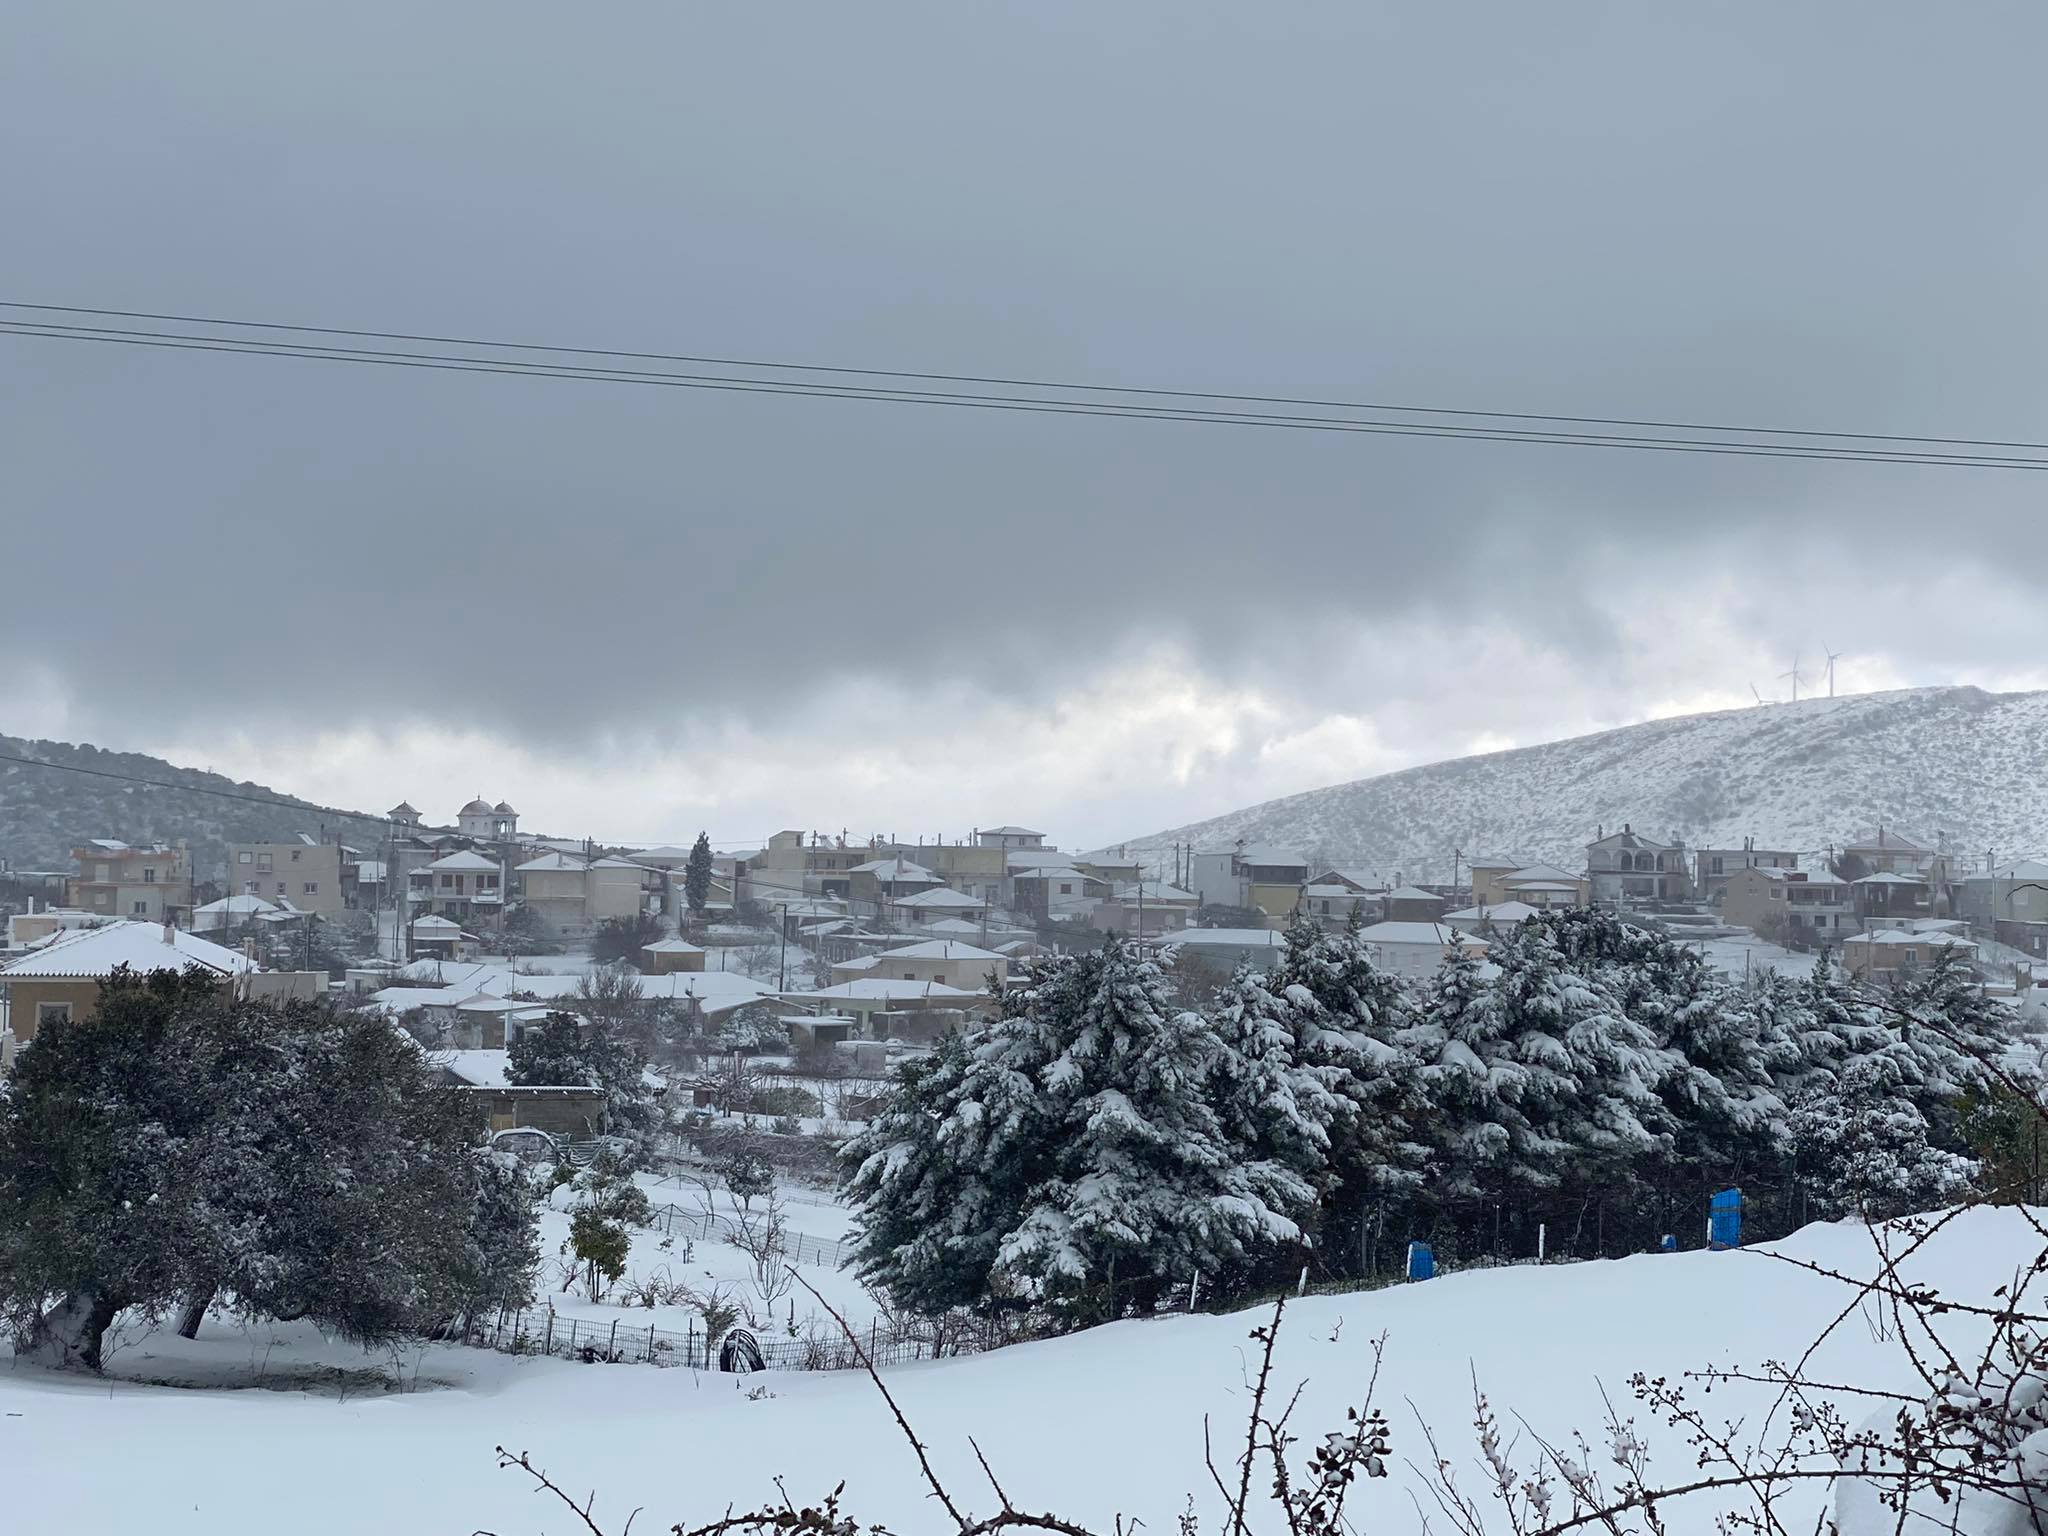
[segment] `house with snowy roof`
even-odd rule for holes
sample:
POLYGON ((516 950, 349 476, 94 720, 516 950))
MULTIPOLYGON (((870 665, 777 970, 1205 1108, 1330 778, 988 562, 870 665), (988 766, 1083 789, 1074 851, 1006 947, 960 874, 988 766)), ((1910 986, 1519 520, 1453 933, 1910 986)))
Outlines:
POLYGON ((890 919, 900 926, 915 929, 940 918, 974 918, 986 913, 990 905, 986 899, 942 886, 918 891, 892 900, 886 905, 890 919))
POLYGON ((1107 899, 1097 904, 1090 918, 1090 926, 1105 931, 1149 938, 1171 933, 1189 926, 1201 904, 1197 893, 1164 881, 1148 879, 1117 886, 1107 899))
POLYGON ((1004 825, 996 827, 977 829, 973 835, 975 846, 987 848, 991 847, 1007 850, 1042 849, 1046 833, 1014 825, 1004 825))
POLYGON ((1871 981, 1887 981, 1934 964, 1946 954, 1966 962, 1974 958, 1978 945, 1958 933, 1894 928, 1881 928, 1845 937, 1841 949, 1841 967, 1852 976, 1871 981))
POLYGON ((865 958, 873 963, 864 970, 849 974, 845 979, 879 978, 918 982, 936 982, 965 991, 983 991, 992 975, 999 984, 1008 980, 1009 962, 1005 956, 968 942, 940 939, 893 948, 865 958))
POLYGON ((1732 926, 1745 928, 1768 937, 1832 945, 1860 927, 1853 886, 1825 868, 1803 870, 1758 864, 1731 870, 1724 879, 1721 893, 1722 921, 1732 926))
POLYGON ((262 969, 252 958, 167 923, 132 920, 63 932, 0 968, 0 999, 4 999, 5 1025, 17 1046, 33 1041, 41 1027, 55 1020, 89 1019, 97 1010, 100 985, 120 967, 138 974, 196 969, 218 977, 225 986, 262 969))
POLYGON ((645 974, 658 975, 705 971, 706 951, 701 947, 679 937, 667 937, 641 947, 639 967, 645 974))
POLYGON ((2045 952, 2039 945, 2048 925, 2048 861, 2022 859, 1967 875, 1956 886, 1955 910, 1977 935, 2013 944, 2036 956, 2045 952), (2002 923, 2015 929, 2013 938, 2007 938, 1998 931, 2002 923))
POLYGON ((1441 920, 1442 925, 1462 933, 1484 937, 1511 929, 1528 919, 1541 916, 1541 909, 1523 901, 1509 900, 1491 906, 1477 905, 1444 914, 1441 920))
POLYGON ((1375 965, 1388 973, 1412 979, 1425 979, 1434 975, 1451 952, 1461 950, 1476 960, 1484 958, 1488 947, 1486 941, 1457 927, 1436 921, 1394 921, 1370 925, 1357 935, 1375 965))
POLYGON ((1586 849, 1590 901, 1599 906, 1618 907, 1683 901, 1691 895, 1691 880, 1685 848, 1679 842, 1662 843, 1634 832, 1626 822, 1617 833, 1606 834, 1603 827, 1586 849))

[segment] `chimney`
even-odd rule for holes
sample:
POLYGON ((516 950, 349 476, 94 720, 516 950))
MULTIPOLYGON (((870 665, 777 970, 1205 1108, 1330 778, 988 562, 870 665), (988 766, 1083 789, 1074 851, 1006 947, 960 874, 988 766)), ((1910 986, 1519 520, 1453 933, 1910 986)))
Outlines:
POLYGON ((170 909, 166 908, 162 924, 162 941, 167 947, 175 943, 176 925, 170 909))
POLYGON ((245 958, 254 963, 256 959, 254 938, 252 936, 243 938, 241 945, 241 951, 245 958))

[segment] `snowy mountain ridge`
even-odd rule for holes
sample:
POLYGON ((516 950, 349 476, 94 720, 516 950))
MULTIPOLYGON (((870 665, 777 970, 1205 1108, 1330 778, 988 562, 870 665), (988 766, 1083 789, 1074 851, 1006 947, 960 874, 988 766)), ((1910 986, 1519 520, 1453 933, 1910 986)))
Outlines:
POLYGON ((1931 842, 1945 834, 1970 868, 1983 868, 1987 850, 2003 861, 2048 849, 2048 692, 1992 694, 1973 687, 1933 687, 1778 704, 1655 720, 1566 740, 1426 765, 1283 797, 1209 819, 1129 840, 1124 847, 1162 855, 1175 841, 1218 852, 1239 841, 1290 848, 1320 867, 1354 867, 1417 880, 1449 880, 1454 856, 1504 855, 1582 868, 1585 843, 1626 823, 1648 837, 1680 836, 1691 847, 1740 847, 1751 836, 1758 847, 1819 852, 1879 825, 1931 842))

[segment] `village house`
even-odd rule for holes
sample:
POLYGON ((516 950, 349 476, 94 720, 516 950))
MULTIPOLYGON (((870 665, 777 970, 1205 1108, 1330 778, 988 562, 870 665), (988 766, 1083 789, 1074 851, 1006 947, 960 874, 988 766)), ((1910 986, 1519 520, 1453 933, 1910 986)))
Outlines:
POLYGON ((1540 908, 1526 902, 1511 900, 1490 906, 1477 906, 1445 914, 1441 920, 1444 925, 1462 933, 1483 936, 1506 931, 1531 918, 1542 915, 1540 908))
POLYGON ((1290 850, 1264 845, 1241 845, 1226 853, 1193 853, 1190 858, 1187 884, 1200 898, 1200 904, 1257 909, 1274 925, 1283 924, 1301 903, 1309 872, 1306 859, 1290 850))
POLYGON ((1758 863, 1735 868, 1723 874, 1721 889, 1722 920, 1731 926, 1745 928, 1768 938, 1834 945, 1860 927, 1852 885, 1825 869, 1801 870, 1758 863))
POLYGON ((1626 824, 1615 834, 1601 833, 1586 849, 1591 903, 1602 906, 1619 907, 1678 902, 1689 896, 1690 880, 1684 847, 1678 843, 1662 844, 1633 833, 1631 825, 1626 824))
POLYGON ((1585 873, 1570 871, 1554 865, 1538 863, 1524 866, 1500 876, 1489 884, 1499 891, 1502 901, 1519 901, 1544 910, 1588 905, 1591 900, 1591 884, 1585 873))
POLYGON ((1964 877, 1957 886, 1956 915, 1964 919, 1975 934, 1992 937, 2036 955, 2044 953, 2039 941, 2048 930, 2048 863, 2036 860, 2021 860, 1964 877), (2001 928, 2011 931, 2015 937, 2007 938, 2001 928))
POLYGON ((228 851, 228 896, 256 896, 273 902, 284 898, 299 910, 335 920, 348 908, 353 871, 340 846, 320 843, 308 834, 287 842, 233 844, 228 851))
POLYGON ((1012 897, 1011 906, 1018 915, 1043 921, 1088 920, 1110 889, 1106 882, 1070 865, 1028 869, 1011 875, 1012 897))
POLYGON ((1530 862, 1510 856, 1481 854, 1466 861, 1473 905, 1496 906, 1510 899, 1502 883, 1505 878, 1528 866, 1530 862))
POLYGON ((1005 850, 1042 850, 1046 834, 1026 828, 1005 825, 993 828, 979 829, 972 835, 975 846, 999 848, 1005 850))
POLYGON ((1285 951, 1285 935, 1274 929, 1187 928, 1168 935, 1159 942, 1160 954, 1177 969, 1217 978, 1227 977, 1241 961, 1249 962, 1255 969, 1266 970, 1277 964, 1285 951))
POLYGON ((1413 885, 1401 885, 1387 892, 1382 901, 1382 910, 1386 921, 1433 923, 1443 915, 1449 904, 1443 897, 1413 885))
POLYGON ((688 972, 704 972, 707 954, 703 948, 678 937, 670 937, 642 946, 640 950, 640 969, 648 975, 663 975, 688 972))
POLYGON ((96 1013, 101 985, 121 966, 137 974, 196 968, 219 977, 223 987, 236 984, 245 995, 281 998, 304 998, 325 995, 325 973, 269 973, 245 954, 198 937, 169 923, 132 920, 68 932, 44 943, 0 969, 0 996, 4 996, 4 1032, 14 1048, 29 1045, 42 1027, 55 1020, 84 1020, 96 1013))
POLYGON ((467 848, 435 859, 424 867, 425 889, 416 896, 417 908, 464 922, 482 916, 494 917, 503 909, 505 869, 500 860, 467 848))
POLYGON ((1753 868, 1792 870, 1799 866, 1799 855, 1793 851, 1755 848, 1753 838, 1745 838, 1742 849, 1697 849, 1694 854, 1694 883, 1699 899, 1716 905, 1720 904, 1728 878, 1738 870, 1753 868))
POLYGON ((1973 958, 1978 945, 1956 933, 1895 929, 1879 929, 1846 937, 1841 948, 1841 963, 1845 972, 1862 980, 1891 981, 1903 974, 1931 965, 1946 952, 1966 961, 1973 958))
POLYGON ((850 894, 850 873, 855 867, 881 856, 869 847, 848 846, 843 837, 829 842, 820 834, 790 829, 773 834, 764 848, 745 860, 737 889, 739 898, 767 903, 798 896, 829 896, 844 899, 850 894))
POLYGON ((13 914, 8 917, 6 950, 11 953, 18 953, 44 941, 63 931, 102 926, 111 920, 99 915, 61 906, 36 907, 32 898, 30 912, 13 914))
POLYGON ((1390 974, 1411 979, 1425 979, 1434 975, 1452 950, 1461 950, 1475 959, 1484 959, 1488 946, 1484 940, 1447 924, 1430 921, 1387 921, 1362 929, 1358 936, 1374 964, 1390 974))
POLYGON ((934 940, 886 950, 868 958, 872 962, 863 974, 877 979, 940 983, 963 991, 978 992, 985 989, 992 975, 999 985, 1008 982, 1009 962, 1006 957, 969 943, 953 940, 934 940))
POLYGON ((857 864, 849 873, 847 900, 851 909, 872 915, 881 913, 889 903, 898 898, 946 884, 943 878, 929 867, 899 856, 891 855, 857 864))
POLYGON ((1368 871, 1330 869, 1312 877, 1302 890, 1301 908, 1325 929, 1340 930, 1349 925, 1355 913, 1361 922, 1380 920, 1384 915, 1381 904, 1385 891, 1384 883, 1368 871))
POLYGON ((1872 929, 1899 926, 1903 920, 1944 916, 1945 902, 1936 901, 1936 892, 1924 877, 1889 871, 1862 876, 1850 882, 1858 918, 1863 927, 1872 929))
POLYGON ((134 847, 117 839, 94 839, 73 849, 79 872, 66 880, 64 905, 103 917, 162 922, 166 917, 185 918, 193 903, 191 868, 186 847, 161 844, 134 847))
POLYGON ((630 860, 612 856, 589 859, 565 852, 549 852, 519 864, 514 872, 519 878, 521 904, 561 933, 585 933, 608 919, 633 918, 645 910, 650 886, 658 888, 665 877, 630 860))
POLYGON ((948 918, 977 919, 985 915, 989 907, 988 901, 941 885, 889 901, 886 911, 889 919, 901 927, 918 928, 936 920, 948 918))
MULTIPOLYGON (((855 1031, 843 1037, 928 1044, 974 1017, 987 1015, 995 1006, 985 992, 941 983, 874 976, 840 982, 817 991, 783 994, 784 1001, 818 1016, 819 1025, 826 1018, 855 1021, 855 1031)), ((792 1039, 798 1046, 844 1033, 833 1027, 823 1032, 792 1026, 792 1039)))
POLYGON ((1839 856, 1842 863, 1859 866, 1866 873, 1897 873, 1939 880, 1946 877, 1949 858, 1945 848, 1880 824, 1876 827, 1853 836, 1844 843, 1839 856))
POLYGON ((467 959, 477 951, 477 943, 474 937, 463 930, 460 924, 445 916, 429 913, 413 920, 407 927, 411 953, 416 957, 443 960, 467 959))
POLYGON ((1145 880, 1118 887, 1107 899, 1097 904, 1087 920, 1094 929, 1131 936, 1154 937, 1188 927, 1200 904, 1199 897, 1192 891, 1158 880, 1145 880))

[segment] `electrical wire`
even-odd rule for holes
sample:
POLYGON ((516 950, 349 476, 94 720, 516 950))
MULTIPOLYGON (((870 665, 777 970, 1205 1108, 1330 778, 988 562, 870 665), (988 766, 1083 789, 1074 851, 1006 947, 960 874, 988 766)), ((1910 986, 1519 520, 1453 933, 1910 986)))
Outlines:
POLYGON ((0 320, 0 334, 187 351, 198 351, 563 380, 972 409, 1315 431, 1749 457, 2036 471, 2048 469, 2048 458, 1831 447, 1823 444, 1634 436, 1338 417, 1304 416, 1057 398, 885 389, 856 385, 794 384, 780 380, 523 362, 455 354, 402 352, 23 321, 0 320))
POLYGON ((1739 425, 1323 399, 1308 397, 1042 380, 998 375, 963 374, 523 342, 92 307, 0 300, 0 308, 199 325, 212 325, 355 338, 702 365, 1092 393, 1431 415, 1769 436, 1814 437, 1856 441, 1934 444, 1961 447, 1996 447, 2048 452, 2048 442, 1739 425))

